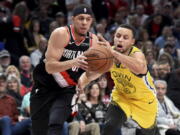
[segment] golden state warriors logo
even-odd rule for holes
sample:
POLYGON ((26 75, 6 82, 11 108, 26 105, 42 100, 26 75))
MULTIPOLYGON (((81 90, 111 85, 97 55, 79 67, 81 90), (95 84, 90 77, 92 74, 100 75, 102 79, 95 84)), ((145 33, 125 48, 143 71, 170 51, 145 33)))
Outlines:
POLYGON ((118 84, 117 84, 116 88, 119 90, 123 91, 123 93, 128 94, 132 94, 136 92, 136 89, 134 85, 130 82, 131 78, 132 77, 128 77, 128 76, 121 73, 119 73, 115 71, 112 72, 112 73, 116 80, 118 84))

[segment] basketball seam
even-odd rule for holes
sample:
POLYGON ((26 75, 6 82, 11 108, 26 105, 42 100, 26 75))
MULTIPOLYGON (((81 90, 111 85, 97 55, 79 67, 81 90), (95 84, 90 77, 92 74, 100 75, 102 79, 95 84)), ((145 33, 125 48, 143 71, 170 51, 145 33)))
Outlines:
MULTIPOLYGON (((99 70, 103 67, 108 63, 107 60, 106 60, 104 64, 96 69, 97 70, 91 70, 94 71, 99 70)), ((91 50, 97 51, 98 53, 98 51, 105 55, 106 56, 107 56, 106 53, 103 52, 97 49, 92 49, 91 47, 91 50)), ((100 59, 102 59, 101 57, 100 59)), ((105 59, 106 59, 106 58, 105 57, 105 59)))

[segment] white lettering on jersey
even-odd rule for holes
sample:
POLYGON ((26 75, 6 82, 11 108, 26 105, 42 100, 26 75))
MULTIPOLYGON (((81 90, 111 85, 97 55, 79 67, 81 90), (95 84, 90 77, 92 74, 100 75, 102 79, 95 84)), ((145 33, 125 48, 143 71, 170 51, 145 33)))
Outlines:
MULTIPOLYGON (((77 51, 66 49, 64 49, 63 56, 64 57, 68 59, 74 59, 79 56, 83 54, 83 51, 77 51)), ((79 67, 74 67, 76 66, 72 67, 72 71, 74 72, 78 72, 79 67)))

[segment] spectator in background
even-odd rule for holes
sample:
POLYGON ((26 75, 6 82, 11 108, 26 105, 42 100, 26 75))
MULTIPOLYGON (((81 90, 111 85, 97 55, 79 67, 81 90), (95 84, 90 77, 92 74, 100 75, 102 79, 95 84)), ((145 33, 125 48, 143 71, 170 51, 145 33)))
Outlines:
POLYGON ((32 66, 34 67, 39 63, 43 53, 44 53, 45 50, 47 46, 47 39, 43 37, 42 36, 39 42, 38 46, 39 47, 30 54, 30 55, 32 66))
POLYGON ((40 33, 44 35, 46 37, 48 37, 49 31, 49 27, 50 23, 54 20, 52 18, 48 16, 48 6, 47 8, 46 4, 43 4, 43 3, 39 5, 39 12, 37 13, 39 18, 40 24, 40 33))
MULTIPOLYGON (((9 16, 8 15, 5 7, 1 5, 0 6, 0 33, 4 33, 2 34, 0 34, 0 42, 3 43, 5 42, 4 41, 7 35, 8 27, 7 28, 9 20, 9 16)), ((2 47, 4 48, 4 44, 3 45, 2 47)))
POLYGON ((41 34, 40 33, 40 23, 38 19, 32 19, 30 23, 29 29, 28 32, 27 45, 27 49, 29 53, 31 53, 35 50, 39 48, 38 47, 40 41, 42 37, 45 37, 41 34))
POLYGON ((162 5, 161 14, 163 17, 163 22, 164 24, 170 26, 171 24, 172 26, 174 22, 173 19, 173 7, 171 3, 172 2, 166 2, 162 5))
POLYGON ((102 18, 108 19, 108 15, 107 2, 104 0, 91 0, 92 5, 92 9, 94 13, 95 17, 98 23, 102 18))
MULTIPOLYGON (((180 17, 179 18, 176 22, 175 20, 175 24, 173 28, 173 34, 176 38, 178 43, 179 43, 179 46, 175 46, 178 48, 180 48, 180 17)), ((179 8, 179 16, 180 14, 180 6, 179 8)))
POLYGON ((67 17, 68 24, 71 24, 72 23, 71 18, 73 14, 73 10, 76 5, 81 4, 85 4, 89 5, 90 8, 91 6, 91 0, 67 0, 65 1, 66 7, 68 12, 67 17))
POLYGON ((166 80, 167 74, 171 72, 171 67, 169 63, 170 62, 163 60, 165 61, 158 61, 158 75, 159 79, 164 80, 166 80))
POLYGON ((156 61, 153 51, 154 50, 148 50, 147 52, 146 50, 145 56, 147 63, 148 68, 150 72, 151 72, 153 64, 157 62, 156 61))
POLYGON ((144 43, 141 49, 143 52, 144 53, 146 54, 148 51, 152 51, 153 49, 153 42, 149 40, 145 42, 144 43))
POLYGON ((52 21, 49 26, 49 32, 47 36, 46 37, 48 40, 50 37, 50 36, 53 31, 54 30, 59 27, 59 23, 58 25, 57 21, 52 21))
POLYGON ((0 129, 1 135, 24 135, 22 134, 30 135, 30 133, 29 129, 31 124, 31 120, 29 119, 24 119, 24 117, 20 116, 19 115, 17 108, 16 102, 14 98, 6 94, 6 76, 2 74, 0 74, 0 113, 0 129))
POLYGON ((55 20, 58 24, 59 27, 65 26, 67 23, 66 24, 66 19, 64 13, 62 12, 57 12, 55 16, 55 20))
POLYGON ((139 31, 138 40, 142 41, 143 44, 148 41, 149 41, 149 35, 146 29, 144 28, 140 28, 139 31))
POLYGON ((155 46, 159 47, 157 48, 159 49, 163 48, 165 45, 166 40, 167 42, 167 37, 170 36, 172 36, 172 28, 169 26, 165 26, 162 31, 162 34, 158 37, 156 38, 155 42, 155 46))
POLYGON ((0 53, 0 64, 2 68, 2 72, 5 72, 6 68, 10 65, 11 61, 11 57, 10 53, 6 50, 1 50, 0 53))
POLYGON ((136 11, 138 24, 142 26, 142 24, 143 26, 146 20, 149 16, 144 13, 144 6, 142 5, 137 5, 136 7, 136 11))
POLYGON ((158 65, 156 61, 152 66, 152 70, 150 70, 150 72, 154 80, 155 80, 159 79, 158 72, 158 65))
POLYGON ((125 9, 126 11, 128 7, 128 5, 127 1, 123 0, 107 0, 106 3, 107 1, 107 5, 109 16, 110 21, 111 19, 115 18, 117 12, 119 14, 121 12, 123 13, 121 15, 124 16, 123 14, 125 14, 123 12, 125 11, 126 13, 125 9), (119 9, 119 13, 118 11, 119 9))
POLYGON ((21 81, 19 69, 18 71, 18 68, 13 65, 9 65, 6 70, 5 73, 6 76, 12 75, 17 77, 19 81, 21 81))
POLYGON ((171 35, 173 36, 168 36, 167 38, 167 42, 169 42, 174 45, 175 45, 175 48, 179 48, 180 44, 175 36, 171 35))
POLYGON ((25 46, 24 37, 24 29, 25 29, 24 25, 27 19, 28 14, 28 10, 25 2, 24 1, 20 1, 15 7, 13 11, 13 13, 11 19, 12 27, 10 24, 10 30, 6 38, 5 48, 10 52, 12 59, 12 63, 17 66, 18 66, 18 61, 20 56, 23 55, 28 55, 28 52, 25 46))
POLYGON ((106 25, 105 27, 102 23, 98 23, 97 25, 96 23, 95 29, 97 34, 104 35, 105 37, 106 29, 106 25))
POLYGON ((164 49, 163 47, 160 51, 160 55, 164 53, 164 52, 169 54, 172 58, 175 64, 175 68, 178 68, 180 64, 180 49, 176 48, 175 49, 175 44, 170 43, 172 42, 167 41, 165 44, 164 49))
POLYGON ((109 89, 107 83, 108 85, 106 74, 102 75, 101 77, 99 77, 97 81, 100 87, 101 92, 100 90, 100 92, 102 96, 102 102, 107 105, 109 105, 110 101, 110 96, 111 90, 109 89))
POLYGON ((148 18, 147 23, 146 21, 145 28, 147 29, 150 39, 150 40, 154 41, 157 37, 159 37, 163 28, 163 26, 164 26, 162 21, 163 21, 162 15, 158 14, 157 14, 155 15, 154 15, 148 18))
MULTIPOLYGON (((84 120, 84 115, 82 115, 85 111, 87 114, 87 110, 88 110, 88 116, 86 117, 90 117, 91 113, 89 112, 91 111, 87 109, 89 107, 87 106, 86 105, 87 101, 87 97, 85 93, 81 93, 83 94, 80 94, 78 100, 78 104, 73 107, 74 112, 77 111, 78 111, 77 115, 75 116, 72 112, 72 116, 74 115, 73 121, 69 123, 69 135, 88 135, 86 134, 95 135, 100 135, 100 129, 99 124, 93 121, 93 122, 86 123, 85 118, 84 120), (82 110, 85 109, 86 109, 86 110, 82 110), (86 106, 87 108, 85 108, 86 106)), ((76 100, 76 98, 75 96, 73 100, 76 100)))
POLYGON ((168 97, 175 103, 176 107, 178 107, 179 111, 180 109, 180 99, 179 101, 180 94, 180 90, 179 92, 180 88, 180 68, 177 69, 168 74, 167 81, 168 85, 167 92, 168 97))
POLYGON ((22 96, 20 95, 20 91, 21 85, 19 79, 14 75, 9 75, 7 78, 7 94, 11 95, 16 101, 18 109, 20 109, 22 101, 22 96))
POLYGON ((165 53, 160 54, 157 60, 157 61, 161 63, 162 62, 163 64, 163 61, 168 62, 170 66, 170 71, 172 69, 173 71, 174 67, 174 61, 172 56, 168 53, 164 52, 165 53))
POLYGON ((128 15, 127 18, 126 22, 130 25, 134 27, 136 31, 136 33, 135 38, 137 39, 139 34, 141 25, 140 24, 138 21, 138 19, 137 15, 128 15))
POLYGON ((28 92, 28 93, 24 95, 21 106, 21 114, 26 117, 29 117, 30 115, 30 92, 28 92))
POLYGON ((162 80, 157 80, 155 81, 155 85, 157 92, 157 97, 159 102, 158 103, 159 108, 158 109, 157 125, 159 129, 161 135, 179 135, 180 133, 180 111, 176 108, 174 104, 166 95, 167 89, 167 85, 166 81, 162 80))
POLYGON ((21 94, 21 96, 23 96, 30 91, 31 91, 33 83, 32 74, 32 66, 31 61, 29 56, 21 56, 19 60, 19 65, 21 80, 22 87, 20 92, 21 94))

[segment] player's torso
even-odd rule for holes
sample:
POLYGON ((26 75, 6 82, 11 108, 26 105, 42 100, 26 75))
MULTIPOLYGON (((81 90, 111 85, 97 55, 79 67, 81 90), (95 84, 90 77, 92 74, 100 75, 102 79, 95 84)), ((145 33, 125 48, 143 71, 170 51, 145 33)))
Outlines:
MULTIPOLYGON (((80 76, 80 75, 85 71, 81 69, 76 67, 73 67, 65 71, 61 72, 57 72, 52 74, 48 74, 45 69, 45 65, 43 61, 41 61, 41 62, 35 69, 33 74, 35 81, 41 84, 39 85, 42 85, 46 86, 52 85, 50 86, 56 89, 60 86, 60 87, 64 87, 75 86, 77 83, 77 81, 80 76)), ((87 50, 89 48, 91 44, 91 37, 90 39, 91 34, 89 33, 88 33, 83 41, 79 43, 75 43, 75 39, 73 34, 71 26, 68 26, 67 28, 69 32, 70 39, 68 44, 65 46, 61 59, 58 61, 63 61, 75 59, 77 57, 87 50)))
MULTIPOLYGON (((114 64, 112 68, 111 69, 111 76, 114 81, 115 85, 114 92, 113 90, 112 96, 120 96, 127 97, 131 99, 143 99, 147 97, 150 98, 150 97, 154 97, 155 89, 153 82, 152 76, 151 78, 149 71, 144 75, 138 76, 136 75, 132 72, 126 67, 123 64, 119 65, 114 64)), ((131 51, 140 51, 136 48, 131 51)))
MULTIPOLYGON (((72 32, 73 31, 71 27, 72 26, 69 26, 70 38, 69 44, 65 47, 61 58, 60 61, 63 61, 70 60, 74 59, 80 55, 82 55, 91 45, 91 34, 89 33, 88 32, 84 40, 79 43, 75 43, 75 39, 72 32)), ((75 67, 71 67, 73 68, 67 70, 66 73, 75 81, 77 80, 84 71, 84 70, 81 69, 74 66, 75 67)), ((63 71, 62 74, 64 73, 63 71)))

